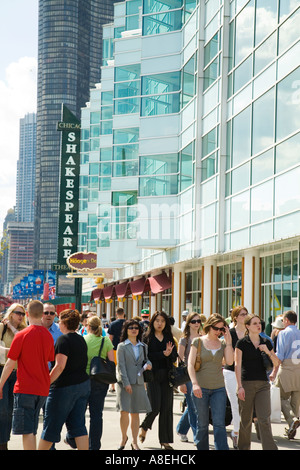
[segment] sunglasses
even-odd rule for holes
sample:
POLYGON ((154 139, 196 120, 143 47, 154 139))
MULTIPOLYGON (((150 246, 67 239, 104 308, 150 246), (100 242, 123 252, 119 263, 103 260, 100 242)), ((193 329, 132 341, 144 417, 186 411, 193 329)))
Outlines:
POLYGON ((191 320, 190 323, 192 324, 196 324, 197 323, 201 324, 201 320, 200 319, 198 320, 191 320))
POLYGON ((130 326, 129 325, 128 330, 139 330, 139 327, 137 326, 130 326))
POLYGON ((212 326, 212 329, 216 331, 225 332, 225 328, 223 327, 220 328, 215 326, 212 326))
POLYGON ((45 315, 49 315, 54 316, 55 314, 55 312, 48 311, 44 311, 43 314, 45 315))
POLYGON ((11 313, 17 314, 23 316, 25 316, 25 313, 23 312, 18 311, 14 311, 11 313))

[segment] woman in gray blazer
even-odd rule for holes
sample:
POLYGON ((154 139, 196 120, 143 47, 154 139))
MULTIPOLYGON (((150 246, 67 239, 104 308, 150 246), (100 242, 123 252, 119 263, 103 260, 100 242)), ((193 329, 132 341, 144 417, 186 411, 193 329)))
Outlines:
MULTIPOLYGON (((146 356, 147 359, 147 346, 141 342, 143 331, 142 327, 137 320, 127 320, 123 326, 119 344, 117 350, 117 398, 116 405, 117 411, 120 411, 120 424, 122 436, 122 441, 118 450, 123 450, 128 439, 127 432, 129 424, 129 413, 131 417, 132 442, 131 447, 134 450, 138 450, 137 439, 139 427, 139 413, 146 413, 151 411, 151 406, 145 389, 143 375, 143 364, 146 356)), ((153 368, 151 363, 148 359, 145 368, 149 369, 153 368)))

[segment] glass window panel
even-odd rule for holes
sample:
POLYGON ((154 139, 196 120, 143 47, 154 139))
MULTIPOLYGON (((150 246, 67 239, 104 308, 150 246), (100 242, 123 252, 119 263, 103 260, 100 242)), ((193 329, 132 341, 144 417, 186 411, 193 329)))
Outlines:
POLYGON ((115 68, 115 80, 116 82, 123 81, 127 81, 136 80, 140 78, 140 64, 131 64, 133 65, 129 65, 115 68))
POLYGON ((276 55, 276 51, 277 33, 273 33, 255 52, 254 57, 254 73, 255 75, 268 65, 271 61, 275 59, 276 55))
POLYGON ((277 92, 277 141, 292 133, 300 128, 300 123, 299 119, 300 113, 299 85, 300 81, 300 66, 297 69, 280 82, 278 83, 277 92))
POLYGON ((298 1, 296 0, 279 0, 280 8, 279 6, 280 16, 280 22, 286 18, 298 4, 298 1))
POLYGON ((282 24, 279 28, 279 55, 295 41, 299 38, 299 34, 300 12, 300 7, 294 14, 282 24))
POLYGON ((130 160, 126 161, 121 161, 113 164, 113 176, 116 177, 130 176, 134 176, 138 175, 138 161, 136 160, 130 160))
POLYGON ((115 98, 122 98, 136 96, 140 94, 140 80, 136 80, 138 81, 134 81, 118 83, 115 86, 115 95, 114 93, 115 98))
POLYGON ((91 137, 99 137, 100 135, 100 126, 91 126, 91 130, 90 128, 91 132, 91 137))
POLYGON ((142 0, 130 0, 126 1, 126 15, 130 15, 134 14, 139 13, 139 9, 142 5, 142 0))
POLYGON ((89 129, 81 129, 81 140, 85 140, 89 139, 89 129))
POLYGON ((164 73, 146 76, 142 76, 142 95, 146 95, 167 93, 171 93, 180 90, 181 83, 181 77, 179 71, 175 72, 164 73))
POLYGON ((90 123, 93 124, 98 124, 100 121, 100 112, 91 112, 90 115, 90 123))
POLYGON ((249 209, 250 205, 249 200, 249 190, 237 196, 231 198, 231 229, 237 229, 241 227, 245 226, 249 224, 249 209))
POLYGON ((275 88, 273 88, 253 103, 253 118, 252 141, 252 154, 256 154, 265 148, 273 144, 274 140, 274 117, 275 107, 274 92, 275 88))
POLYGON ((299 183, 300 179, 300 167, 297 168, 275 178, 275 214, 276 216, 293 211, 299 209, 300 205, 300 187, 299 183))
POLYGON ((150 177, 140 177, 139 194, 141 196, 160 196, 176 194, 178 193, 178 179, 177 175, 164 176, 150 177))
POLYGON ((112 134, 112 127, 113 121, 102 121, 101 124, 101 135, 105 135, 112 134))
POLYGON ((292 278, 293 280, 297 280, 298 278, 298 253, 297 251, 293 251, 292 254, 292 278))
POLYGON ((178 173, 178 154, 163 154, 165 155, 160 155, 146 156, 140 157, 140 175, 152 175, 163 174, 178 173))
POLYGON ((149 13, 167 11, 173 9, 181 8, 182 4, 181 0, 171 0, 167 2, 166 1, 152 0, 144 0, 143 3, 143 13, 145 14, 149 13))
POLYGON ((276 169, 276 173, 280 172, 289 168, 299 163, 300 147, 300 133, 299 133, 280 144, 276 148, 275 152, 276 157, 275 159, 276 169))
POLYGON ((232 148, 232 163, 234 166, 249 158, 251 153, 251 140, 250 136, 251 130, 251 106, 250 106, 236 116, 233 120, 233 125, 232 148))
POLYGON ((111 120, 113 116, 113 107, 111 106, 107 106, 103 107, 102 105, 101 110, 101 120, 111 120))
POLYGON ((131 30, 139 29, 139 15, 132 15, 134 16, 130 16, 126 17, 126 30, 130 31, 131 30))
POLYGON ((216 79, 218 78, 219 74, 219 57, 217 57, 204 71, 204 91, 212 84, 213 84, 216 79))
POLYGON ((110 245, 110 243, 109 234, 104 234, 102 233, 98 235, 98 247, 109 247, 110 245))
POLYGON ((273 215, 273 181, 269 181, 252 189, 251 192, 251 223, 256 223, 271 218, 273 215))
POLYGON ((217 152, 202 160, 201 165, 201 180, 202 182, 214 175, 217 171, 217 162, 218 154, 217 152))
POLYGON ((255 184, 271 176, 273 176, 274 172, 273 151, 274 150, 270 150, 262 154, 252 160, 252 184, 255 184))
POLYGON ((90 163, 89 166, 89 175, 99 175, 99 164, 97 163, 90 163))
POLYGON ((255 40, 255 44, 257 44, 266 36, 274 30, 277 24, 277 1, 271 0, 256 0, 256 17, 255 40))
POLYGON ((98 176, 90 176, 89 179, 89 188, 94 189, 98 188, 99 183, 99 179, 98 176))
POLYGON ((143 35, 151 35, 165 33, 179 30, 182 26, 182 14, 181 10, 177 10, 166 13, 148 16, 143 16, 143 35))
POLYGON ((113 103, 113 91, 106 91, 101 93, 101 105, 112 105, 113 103))
POLYGON ((285 252, 287 253, 283 253, 283 281, 290 281, 291 279, 291 252, 285 252))
POLYGON ((133 144, 134 145, 114 146, 113 149, 113 159, 116 160, 127 160, 138 159, 139 153, 139 145, 133 144))
POLYGON ((112 160, 112 148, 110 147, 108 148, 101 148, 100 151, 100 160, 103 161, 107 161, 112 160))
POLYGON ((113 138, 114 144, 120 144, 133 143, 138 142, 139 136, 139 128, 127 128, 123 129, 118 129, 113 131, 113 138))
POLYGON ((234 72, 234 93, 235 93, 247 83, 252 77, 252 55, 244 61, 234 72))
POLYGON ((242 165, 236 169, 232 171, 232 194, 233 194, 247 188, 249 186, 250 182, 250 162, 245 163, 247 164, 242 165))
POLYGON ((281 279, 282 273, 281 258, 281 254, 278 254, 274 256, 274 282, 281 282, 282 278, 281 279))
POLYGON ((107 176, 111 175, 111 163, 101 163, 100 166, 100 176, 107 176))
POLYGON ((218 147, 218 134, 219 126, 217 126, 203 137, 202 140, 202 158, 206 156, 206 155, 210 153, 218 147))
POLYGON ((137 192, 135 191, 118 191, 112 193, 112 205, 115 206, 131 206, 137 204, 137 192))
POLYGON ((216 33, 215 35, 204 48, 204 67, 218 54, 219 50, 219 33, 216 33))
POLYGON ((106 191, 111 189, 111 178, 109 177, 101 177, 103 178, 99 178, 99 190, 102 191, 106 191))
POLYGON ((127 99, 114 100, 114 114, 118 115, 123 114, 127 114, 138 113, 140 108, 140 98, 125 98, 127 99))
POLYGON ((170 94, 166 94, 154 96, 147 98, 142 98, 141 103, 142 103, 141 116, 162 115, 169 114, 178 113, 180 109, 180 93, 174 93, 170 94))
POLYGON ((235 49, 235 66, 252 51, 254 38, 254 15, 255 11, 254 0, 251 0, 243 10, 237 15, 236 20, 236 26, 235 49))

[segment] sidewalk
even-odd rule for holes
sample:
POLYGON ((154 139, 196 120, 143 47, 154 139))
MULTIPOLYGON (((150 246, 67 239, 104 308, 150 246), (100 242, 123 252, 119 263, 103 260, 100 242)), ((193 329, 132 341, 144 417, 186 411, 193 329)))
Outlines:
MULTIPOLYGON (((102 444, 101 450, 106 451, 116 450, 120 446, 121 435, 119 423, 119 414, 115 409, 116 394, 108 392, 105 403, 102 444)), ((172 445, 175 451, 185 451, 198 453, 193 443, 191 430, 188 434, 189 442, 185 443, 180 441, 179 437, 176 433, 176 427, 181 415, 180 406, 180 402, 183 396, 182 394, 174 394, 174 418, 173 422, 174 426, 174 442, 172 445)), ((283 420, 280 424, 272 424, 273 435, 279 450, 300 450, 300 427, 295 439, 290 441, 283 437, 286 424, 283 420)), ((153 452, 167 453, 160 449, 158 438, 158 419, 156 419, 153 426, 153 429, 148 431, 145 442, 139 445, 141 449, 153 452)), ((23 450, 22 443, 22 437, 12 435, 11 439, 8 445, 9 450, 23 450)), ((252 434, 252 450, 261 450, 261 445, 256 436, 255 430, 253 425, 252 434)), ((65 429, 63 429, 60 443, 55 446, 57 450, 72 450, 69 446, 64 443, 65 429)), ((131 450, 130 444, 131 440, 131 432, 129 427, 128 436, 128 442, 124 451, 131 450)), ((212 426, 210 426, 210 448, 214 450, 212 426)), ((229 436, 232 427, 228 426, 228 445, 232 451, 232 442, 229 436)), ((42 417, 40 417, 40 422, 37 440, 38 442, 42 429, 42 417)), ((87 425, 89 415, 87 410, 87 425)), ((142 420, 144 415, 140 415, 142 420)), ((114 455, 121 455, 119 453, 114 455)))

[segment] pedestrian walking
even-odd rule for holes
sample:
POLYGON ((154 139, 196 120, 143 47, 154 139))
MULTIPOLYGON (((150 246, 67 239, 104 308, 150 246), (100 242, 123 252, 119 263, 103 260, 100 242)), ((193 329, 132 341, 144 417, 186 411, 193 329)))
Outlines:
POLYGON ((122 436, 121 444, 118 450, 123 450, 127 442, 128 438, 127 432, 129 424, 129 415, 131 420, 132 441, 131 446, 132 450, 139 450, 137 441, 139 426, 139 413, 146 413, 151 411, 151 406, 145 389, 144 382, 143 371, 147 369, 151 370, 152 364, 148 359, 144 370, 144 362, 147 357, 147 346, 142 341, 143 328, 139 322, 135 320, 129 320, 124 323, 120 339, 117 350, 117 395, 116 408, 120 413, 120 424, 122 436))
POLYGON ((37 300, 33 300, 28 305, 28 316, 29 326, 16 334, 13 340, 7 356, 7 361, 3 369, 0 381, 0 399, 3 399, 3 388, 17 364, 17 379, 14 386, 14 402, 12 428, 13 434, 23 435, 23 446, 24 450, 36 450, 36 435, 38 427, 39 415, 41 409, 49 393, 50 381, 48 362, 54 360, 54 344, 52 336, 42 324, 43 304, 37 300))
MULTIPOLYGON (((107 332, 112 343, 114 347, 114 358, 116 365, 117 363, 117 347, 119 343, 120 339, 121 332, 125 321, 125 312, 123 308, 119 306, 116 310, 116 319, 110 323, 109 327, 107 332)), ((115 388, 114 384, 112 384, 110 390, 111 392, 115 392, 115 388)))
MULTIPOLYGON (((89 436, 89 450, 100 450, 101 446, 101 439, 103 431, 103 412, 105 400, 108 389, 108 384, 98 382, 98 381, 91 379, 91 390, 88 402, 90 419, 89 436)), ((86 373, 90 376, 90 366, 92 358, 99 355, 101 346, 101 358, 114 361, 113 345, 107 336, 103 337, 102 334, 102 330, 101 321, 98 316, 93 316, 88 318, 86 327, 87 329, 87 334, 84 338, 87 345, 87 359, 88 357, 86 373)))
POLYGON ((87 362, 87 345, 83 337, 76 332, 80 321, 80 315, 77 310, 67 309, 60 313, 59 326, 63 334, 57 339, 55 347, 55 364, 50 373, 51 385, 45 408, 45 412, 42 435, 39 444, 39 450, 49 450, 53 443, 60 441, 60 435, 63 426, 66 422, 68 431, 67 438, 75 439, 78 450, 88 450, 89 446, 88 441, 88 435, 85 423, 85 414, 90 391, 90 382, 89 377, 86 372, 87 362))
MULTIPOLYGON (((13 303, 8 309, 0 325, 0 377, 7 359, 7 354, 16 333, 27 327, 26 318, 26 312, 24 306, 18 303, 13 303)), ((16 375, 17 365, 8 378, 3 388, 3 397, 0 401, 0 450, 7 450, 7 444, 10 439, 12 422, 13 404, 13 390, 16 380, 16 375)))
POLYGON ((235 371, 236 375, 240 414, 240 425, 238 443, 239 450, 250 450, 251 446, 251 431, 254 409, 257 420, 263 450, 276 450, 277 448, 273 438, 270 417, 271 413, 270 392, 270 385, 262 356, 262 352, 268 355, 276 367, 278 362, 270 341, 261 337, 261 324, 259 316, 252 314, 247 316, 245 320, 246 336, 242 339, 237 341, 235 351, 235 371))
POLYGON ((194 405, 197 411, 197 429, 195 442, 198 450, 209 450, 209 444, 208 429, 209 427, 209 407, 211 410, 215 447, 216 450, 228 450, 227 436, 225 422, 227 397, 222 370, 223 361, 229 365, 233 363, 233 356, 232 341, 226 321, 221 315, 217 314, 211 315, 203 326, 204 335, 194 339, 191 348, 188 361, 188 369, 192 384, 194 405), (199 371, 195 371, 195 366, 199 342, 200 340, 200 351, 201 365, 199 371), (219 338, 224 335, 224 339, 219 338))
POLYGON ((293 439, 296 435, 296 431, 300 424, 300 373, 299 354, 300 332, 297 326, 297 315, 293 310, 289 310, 283 313, 282 321, 284 328, 278 335, 277 340, 277 350, 276 354, 280 362, 278 366, 272 373, 270 377, 280 389, 281 407, 284 417, 289 427, 286 431, 286 435, 289 439, 293 439))
MULTIPOLYGON (((176 428, 177 434, 179 434, 181 441, 187 442, 188 440, 187 434, 190 428, 192 429, 194 442, 196 438, 197 424, 197 415, 192 396, 192 382, 190 381, 178 388, 185 395, 186 403, 186 408, 176 428)), ((181 360, 186 364, 188 364, 188 358, 190 351, 192 341, 201 335, 202 325, 200 317, 198 313, 192 312, 187 317, 183 335, 179 341, 178 354, 181 360)))
POLYGON ((152 317, 147 331, 144 337, 144 341, 148 346, 148 357, 152 364, 154 380, 147 384, 147 390, 152 410, 150 413, 147 413, 145 418, 141 424, 139 438, 142 443, 145 441, 147 431, 151 428, 154 421, 157 416, 159 417, 158 436, 162 448, 171 449, 170 443, 173 443, 173 387, 169 385, 168 373, 177 358, 177 353, 168 317, 166 313, 162 311, 156 311, 152 317))

